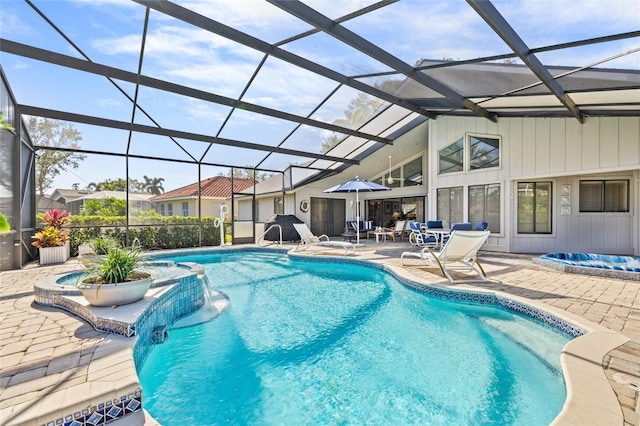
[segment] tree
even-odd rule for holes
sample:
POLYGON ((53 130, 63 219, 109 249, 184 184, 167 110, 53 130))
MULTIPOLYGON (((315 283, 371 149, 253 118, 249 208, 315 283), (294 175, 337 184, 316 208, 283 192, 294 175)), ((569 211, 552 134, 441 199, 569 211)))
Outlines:
POLYGON ((15 144, 15 130, 5 119, 2 113, 0 113, 0 138, 1 142, 0 157, 0 185, 9 188, 13 186, 13 178, 14 176, 12 163, 15 144))
MULTIPOLYGON (((245 166, 245 168, 233 168, 233 178, 244 179, 253 179, 258 182, 264 181, 272 175, 272 173, 266 172, 262 172, 254 169, 250 166, 245 166)), ((217 175, 220 176, 232 177, 231 170, 225 174, 221 172, 217 175)))
POLYGON ((95 191, 125 191, 127 186, 127 182, 123 178, 119 178, 115 180, 107 179, 98 183, 92 182, 87 185, 87 189, 95 191))
POLYGON ((164 178, 156 178, 158 177, 150 178, 146 175, 142 177, 144 180, 143 187, 145 191, 153 195, 159 195, 165 191, 162 185, 164 178))
MULTIPOLYGON (((108 179, 98 182, 92 182, 87 185, 86 189, 94 191, 125 191, 127 187, 127 181, 121 177, 115 180, 108 179)), ((136 179, 130 178, 128 181, 128 188, 131 193, 143 193, 147 191, 148 179, 145 175, 145 182, 142 182, 136 179)), ((161 182, 157 185, 163 190, 161 182)), ((158 180, 164 181, 163 177, 158 180)))
POLYGON ((5 122, 5 119, 2 113, 0 113, 0 130, 6 130, 15 135, 15 130, 13 126, 7 122, 5 122))
POLYGON ((81 215, 86 216, 91 216, 95 215, 104 216, 126 216, 126 201, 123 199, 118 199, 114 197, 106 197, 101 199, 91 199, 86 201, 82 210, 81 215))
MULTIPOLYGON (((381 99, 373 97, 361 91, 355 98, 351 100, 347 108, 344 112, 344 117, 334 120, 333 124, 347 128, 358 129, 375 115, 379 109, 384 103, 381 99)), ((388 93, 393 93, 397 91, 402 84, 402 80, 387 80, 380 83, 377 83, 373 86, 388 93)), ((326 153, 339 143, 342 139, 341 135, 334 133, 321 141, 321 152, 326 153)))
MULTIPOLYGON (((69 149, 80 149, 78 144, 82 139, 82 134, 69 123, 57 120, 51 120, 46 118, 28 117, 26 127, 34 146, 69 149)), ((38 150, 36 165, 36 193, 41 196, 52 186, 54 179, 69 168, 77 169, 82 161, 86 158, 86 155, 76 152, 43 148, 38 150)))

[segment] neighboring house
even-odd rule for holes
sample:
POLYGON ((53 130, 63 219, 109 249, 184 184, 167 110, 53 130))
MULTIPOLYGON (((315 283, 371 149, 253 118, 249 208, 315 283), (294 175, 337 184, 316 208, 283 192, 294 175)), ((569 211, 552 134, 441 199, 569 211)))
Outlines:
MULTIPOLYGON (((255 214, 255 222, 261 223, 266 221, 275 214, 285 214, 285 199, 290 200, 294 198, 293 194, 283 195, 283 179, 281 174, 277 173, 247 189, 246 193, 251 194, 243 197, 235 197, 238 201, 238 212, 237 216, 239 220, 253 220, 255 214), (253 203, 253 194, 255 194, 255 204, 253 203), (254 204, 256 209, 251 209, 254 204)), ((286 210, 292 211, 292 206, 286 210)))
MULTIPOLYGON (((71 214, 80 214, 85 203, 89 200, 101 199, 109 197, 124 201, 127 197, 127 193, 123 191, 93 191, 86 189, 56 189, 49 198, 55 202, 58 207, 66 210, 71 214)), ((149 199, 154 196, 150 194, 143 194, 129 193, 129 211, 146 211, 153 210, 153 204, 149 199)), ((38 209, 43 205, 44 201, 38 201, 38 209)))
POLYGON ((69 202, 83 197, 90 194, 94 193, 95 191, 84 189, 85 190, 63 189, 57 189, 48 197, 54 201, 65 205, 69 202))
POLYGON ((48 210, 58 209, 61 210, 61 209, 66 210, 66 205, 62 202, 56 201, 50 197, 46 196, 38 197, 37 204, 37 213, 43 213, 48 210))
MULTIPOLYGON (((107 190, 98 192, 86 191, 75 191, 78 192, 86 192, 82 196, 67 200, 65 207, 69 214, 80 214, 85 204, 89 200, 95 199, 114 198, 124 200, 127 195, 125 191, 114 191, 107 190)), ((130 213, 137 211, 148 211, 153 210, 153 203, 149 200, 152 196, 151 194, 129 193, 128 207, 130 213)), ((73 194, 66 192, 67 196, 73 196, 73 194)), ((70 190, 62 190, 63 191, 72 191, 70 190)), ((59 191, 57 189, 54 194, 59 191)))
MULTIPOLYGON (((254 179, 240 178, 234 178, 233 183, 234 187, 232 192, 231 185, 232 178, 222 176, 216 176, 206 179, 200 182, 200 197, 198 197, 198 182, 191 184, 155 196, 150 199, 155 205, 156 211, 164 216, 198 216, 199 207, 198 203, 200 199, 201 217, 220 217, 220 207, 225 204, 229 209, 229 213, 226 217, 230 217, 231 211, 231 201, 232 193, 246 193, 247 188, 252 187, 255 183, 254 179)), ((234 209, 237 218, 237 204, 234 209)))

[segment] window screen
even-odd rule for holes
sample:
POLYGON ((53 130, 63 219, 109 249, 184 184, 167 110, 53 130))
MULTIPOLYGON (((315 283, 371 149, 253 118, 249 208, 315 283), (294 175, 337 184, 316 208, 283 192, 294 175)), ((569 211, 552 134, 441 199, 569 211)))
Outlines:
POLYGON ((404 186, 409 186, 422 185, 423 181, 422 164, 422 157, 419 157, 404 165, 404 186))
POLYGON ((552 186, 551 182, 518 182, 517 197, 518 208, 517 229, 519 234, 532 234, 534 233, 547 234, 552 232, 552 201, 551 192, 552 186))
POLYGON ((500 184, 489 184, 487 185, 475 185, 469 187, 468 216, 470 222, 475 226, 475 223, 479 221, 486 221, 488 224, 488 228, 491 232, 500 233, 500 184))
POLYGON ((579 196, 579 206, 580 212, 629 212, 629 180, 584 180, 580 181, 579 196))
POLYGON ((440 150, 439 153, 439 173, 442 174, 463 171, 464 169, 463 165, 464 155, 464 139, 462 138, 440 150))
POLYGON ((500 140, 495 138, 474 136, 470 136, 470 170, 497 167, 500 165, 500 140))
POLYGON ((441 188, 437 190, 437 210, 438 218, 429 218, 429 220, 441 220, 446 221, 449 227, 453 223, 463 222, 463 187, 454 187, 452 188, 441 188))

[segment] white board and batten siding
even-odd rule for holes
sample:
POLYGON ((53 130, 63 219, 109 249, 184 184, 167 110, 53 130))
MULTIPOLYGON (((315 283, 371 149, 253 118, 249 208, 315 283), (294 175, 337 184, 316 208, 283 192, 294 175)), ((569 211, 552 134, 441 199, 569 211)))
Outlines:
POLYGON ((429 144, 430 194, 429 211, 436 212, 436 189, 463 185, 465 197, 464 206, 466 220, 468 185, 501 183, 501 232, 492 234, 488 247, 493 250, 529 253, 542 253, 556 251, 587 252, 640 255, 640 117, 588 117, 583 124, 572 118, 500 118, 497 124, 481 118, 445 117, 430 121, 429 144), (468 133, 490 136, 499 136, 501 140, 501 166, 495 169, 438 175, 438 150, 468 133), (552 181, 553 200, 552 211, 552 234, 517 234, 517 183, 523 181, 552 181), (586 179, 628 179, 630 188, 630 211, 626 213, 579 213, 579 182, 586 179), (561 214, 561 185, 570 185, 570 206, 570 213, 561 214))

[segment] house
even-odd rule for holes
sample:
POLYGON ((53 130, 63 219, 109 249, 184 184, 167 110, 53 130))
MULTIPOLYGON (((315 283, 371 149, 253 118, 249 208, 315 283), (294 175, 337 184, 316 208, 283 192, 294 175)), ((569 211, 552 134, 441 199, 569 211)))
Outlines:
MULTIPOLYGON (((503 117, 496 123, 481 118, 463 117, 440 117, 435 120, 428 120, 396 140, 393 146, 381 149, 344 173, 284 192, 284 213, 296 215, 316 231, 338 236, 344 221, 355 219, 355 193, 323 193, 326 189, 356 176, 392 187, 390 192, 359 192, 361 216, 380 225, 397 210, 421 222, 438 218, 446 223, 487 221, 492 234, 485 249, 499 252, 541 253, 558 251, 640 255, 640 117, 590 117, 583 123, 568 117, 503 117), (419 174, 424 174, 424 178, 414 179, 419 174), (386 162, 391 154, 392 164, 386 162)), ((257 196, 261 221, 269 215, 264 210, 283 195, 275 192, 257 196)))
POLYGON ((85 196, 93 193, 95 191, 85 189, 81 190, 69 189, 60 188, 56 188, 53 192, 49 197, 49 198, 58 203, 66 204, 71 201, 81 198, 85 196))
MULTIPOLYGON (((56 189, 49 198, 55 201, 58 206, 62 205, 64 207, 57 207, 66 209, 68 213, 76 215, 81 213, 84 206, 88 200, 109 198, 113 198, 121 200, 125 200, 128 194, 123 191, 113 191, 109 190, 99 191, 83 190, 61 189, 56 189)), ((153 209, 153 205, 150 199, 153 196, 150 194, 138 193, 128 193, 129 198, 128 205, 130 211, 149 211, 153 209)))
MULTIPOLYGON (((391 187, 391 192, 359 192, 360 217, 381 226, 396 212, 405 217, 421 221, 440 219, 445 223, 487 221, 492 235, 485 249, 504 252, 541 253, 557 251, 640 255, 640 118, 636 109, 627 114, 615 113, 597 115, 598 105, 606 95, 608 101, 624 103, 625 96, 632 96, 623 90, 603 90, 588 94, 592 87, 626 88, 631 82, 640 83, 640 74, 634 71, 607 69, 592 69, 578 73, 570 73, 567 67, 550 67, 554 74, 568 73, 562 78, 565 85, 585 91, 574 96, 584 98, 584 110, 595 114, 580 119, 566 114, 558 100, 537 86, 500 98, 484 100, 482 104, 504 114, 495 121, 463 114, 448 114, 425 120, 396 138, 393 145, 380 148, 336 175, 270 193, 256 190, 257 220, 263 220, 282 197, 284 214, 294 214, 307 223, 314 232, 335 236, 340 234, 346 220, 354 220, 358 212, 355 193, 324 193, 326 189, 357 176, 391 187), (514 105, 521 105, 516 114, 514 105)), ((443 82, 453 85, 463 82, 490 85, 492 92, 505 93, 515 85, 527 86, 526 66, 505 64, 478 63, 437 71, 443 82)), ((422 101, 428 110, 446 109, 441 98, 426 98, 422 101)), ((422 66, 434 65, 435 61, 423 61, 422 66)), ((411 90, 403 86, 398 90, 411 90)))
POLYGON ((45 195, 37 198, 37 213, 43 213, 48 210, 59 209, 67 209, 64 203, 53 200, 52 198, 45 195))
POLYGON ((229 213, 238 211, 237 206, 232 210, 231 201, 232 193, 248 193, 245 191, 256 183, 253 179, 241 178, 231 178, 223 176, 215 176, 200 181, 200 196, 197 182, 151 197, 150 201, 154 203, 157 212, 164 216, 197 216, 200 209, 202 217, 220 217, 221 206, 227 206, 229 213))

